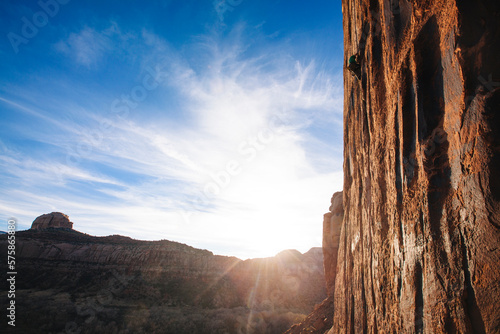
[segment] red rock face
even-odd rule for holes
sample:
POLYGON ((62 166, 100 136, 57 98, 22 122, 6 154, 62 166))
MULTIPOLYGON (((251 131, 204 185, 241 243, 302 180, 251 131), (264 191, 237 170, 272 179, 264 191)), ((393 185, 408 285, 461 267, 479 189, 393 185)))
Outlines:
POLYGON ((361 57, 361 83, 346 72, 344 78, 344 222, 341 230, 334 297, 333 328, 327 333, 500 333, 500 177, 496 175, 500 170, 500 49, 499 1, 469 1, 343 0, 345 60, 358 51, 361 57))
POLYGON ((343 197, 342 192, 337 192, 332 196, 330 211, 324 215, 323 228, 323 253, 325 273, 326 284, 328 296, 333 296, 334 292, 335 284, 337 261, 337 257, 340 237, 340 233, 344 215, 343 214, 343 197))
POLYGON ((73 225, 68 216, 62 213, 58 212, 54 212, 42 215, 38 217, 33 221, 31 229, 35 229, 37 230, 49 228, 67 228, 72 229, 73 225))

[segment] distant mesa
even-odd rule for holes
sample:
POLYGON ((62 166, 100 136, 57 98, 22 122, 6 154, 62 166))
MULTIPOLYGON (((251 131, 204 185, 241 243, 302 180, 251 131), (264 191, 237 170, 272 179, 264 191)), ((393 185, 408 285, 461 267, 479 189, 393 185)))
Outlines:
POLYGON ((33 230, 41 230, 49 228, 62 228, 73 229, 73 222, 70 221, 68 216, 60 212, 53 212, 51 213, 42 215, 36 218, 33 222, 31 228, 33 230))

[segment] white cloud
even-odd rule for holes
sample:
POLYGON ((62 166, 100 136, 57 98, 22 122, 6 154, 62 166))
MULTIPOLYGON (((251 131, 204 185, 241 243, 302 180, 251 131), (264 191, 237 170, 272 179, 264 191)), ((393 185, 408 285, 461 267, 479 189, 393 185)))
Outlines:
POLYGON ((76 63, 83 65, 89 68, 92 67, 100 61, 105 54, 113 49, 113 37, 119 33, 119 31, 116 24, 112 24, 110 27, 101 31, 97 31, 93 28, 85 27, 80 31, 76 33, 70 33, 67 39, 58 42, 55 46, 57 50, 73 58, 76 63))
MULTIPOLYGON (((271 255, 285 248, 297 248, 302 251, 321 244, 322 214, 327 211, 331 194, 342 187, 342 171, 334 169, 335 159, 342 160, 341 150, 328 150, 330 143, 321 142, 310 129, 319 122, 331 127, 331 131, 342 131, 341 83, 331 73, 318 67, 313 60, 303 63, 293 59, 281 50, 265 50, 252 58, 244 57, 244 42, 236 38, 230 43, 214 37, 202 39, 190 49, 202 50, 196 58, 185 59, 160 38, 148 32, 142 32, 146 42, 153 49, 144 56, 150 64, 157 64, 168 74, 165 85, 159 88, 159 95, 165 90, 174 90, 182 95, 180 109, 188 115, 180 120, 169 118, 173 110, 165 110, 153 123, 140 115, 151 113, 151 105, 160 110, 164 108, 158 101, 146 100, 124 118, 92 113, 77 127, 67 121, 59 120, 61 128, 78 130, 66 132, 65 137, 39 138, 65 152, 66 147, 87 147, 88 151, 81 151, 74 165, 64 165, 65 161, 45 159, 15 159, 11 153, 11 173, 31 184, 22 191, 11 191, 12 198, 0 207, 2 211, 20 215, 27 220, 29 215, 49 207, 69 214, 77 229, 92 234, 123 234, 146 239, 172 239, 223 254, 237 255, 242 257, 271 255), (100 133, 101 139, 96 142, 89 133, 95 132, 99 122, 110 117, 111 129, 100 133), (68 185, 73 181, 92 185, 93 194, 77 191, 68 185), (56 193, 44 192, 37 196, 33 192, 46 186, 52 189, 58 174, 60 179, 56 193), (321 155, 311 145, 326 149, 321 155)), ((80 64, 87 66, 96 63, 109 46, 106 35, 87 28, 78 34, 71 35, 60 50, 71 53, 80 64), (97 47, 88 48, 91 41, 97 41, 97 47)))

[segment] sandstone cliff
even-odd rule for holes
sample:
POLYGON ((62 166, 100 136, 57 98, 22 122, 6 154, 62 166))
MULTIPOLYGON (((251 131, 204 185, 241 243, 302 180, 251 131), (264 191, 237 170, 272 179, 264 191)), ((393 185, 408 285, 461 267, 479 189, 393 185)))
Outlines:
POLYGON ((494 174, 500 172, 500 56, 499 1, 471 1, 343 0, 345 58, 358 52, 361 57, 361 83, 346 71, 344 75, 344 222, 341 230, 335 286, 333 326, 328 333, 500 333, 500 327, 500 191, 500 179, 494 174))
POLYGON ((496 1, 469 1, 343 0, 345 58, 358 53, 361 59, 361 78, 360 82, 348 72, 344 72, 344 169, 343 220, 340 226, 340 239, 335 224, 340 220, 341 206, 336 217, 332 209, 324 218, 324 263, 329 297, 301 323, 291 328, 287 333, 500 333, 500 313, 497 308, 500 297, 500 180, 494 173, 500 171, 500 24, 500 3, 496 1))
POLYGON ((328 296, 332 296, 334 293, 336 274, 338 249, 340 238, 340 233, 343 221, 344 214, 343 213, 343 192, 336 192, 332 197, 331 202, 330 211, 324 215, 323 228, 323 244, 324 266, 326 283, 328 296))
MULTIPOLYGON (((51 332, 80 333, 105 333, 120 332, 141 333, 237 333, 279 333, 301 319, 326 297, 322 249, 314 248, 304 254, 294 250, 284 251, 272 258, 241 260, 235 257, 217 256, 208 251, 169 241, 141 241, 122 236, 94 237, 65 227, 44 215, 34 221, 32 229, 16 232, 16 261, 18 274, 16 280, 17 324, 15 330, 19 333, 51 332)), ((0 235, 0 256, 6 258, 7 238, 0 235)), ((0 296, 0 303, 5 306, 7 295, 0 296)), ((2 261, 0 269, 7 271, 2 261)))
POLYGON ((42 215, 38 217, 33 221, 31 229, 38 229, 36 230, 51 228, 65 228, 72 229, 73 225, 68 216, 62 213, 58 212, 54 212, 42 215))

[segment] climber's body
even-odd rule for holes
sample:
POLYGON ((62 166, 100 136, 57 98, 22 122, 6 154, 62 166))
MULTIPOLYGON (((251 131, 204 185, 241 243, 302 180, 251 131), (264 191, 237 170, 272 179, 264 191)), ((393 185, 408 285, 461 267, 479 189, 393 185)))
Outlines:
POLYGON ((348 68, 355 77, 359 80, 361 80, 361 66, 359 62, 359 55, 357 54, 353 55, 349 58, 347 69, 348 68))
POLYGON ((349 58, 348 63, 347 69, 352 73, 352 75, 356 77, 360 85, 361 93, 361 98, 364 102, 364 96, 362 83, 361 78, 361 71, 360 56, 357 52, 357 54, 353 55, 349 58))

